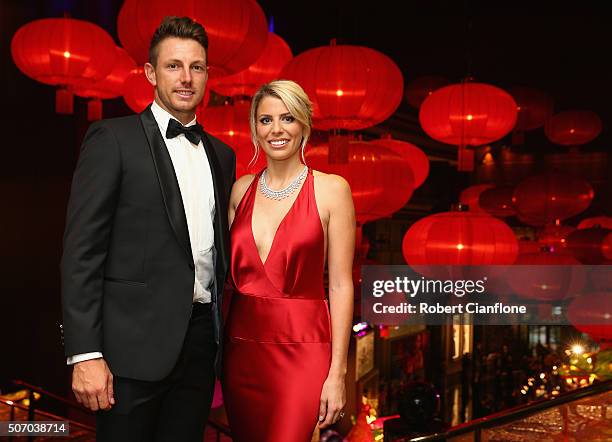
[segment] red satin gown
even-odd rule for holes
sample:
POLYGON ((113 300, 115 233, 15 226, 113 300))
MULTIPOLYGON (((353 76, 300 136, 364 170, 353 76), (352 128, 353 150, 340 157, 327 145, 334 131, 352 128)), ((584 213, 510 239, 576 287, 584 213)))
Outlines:
POLYGON ((314 195, 314 178, 310 169, 295 201, 279 225, 265 264, 260 258, 252 231, 252 214, 259 176, 254 179, 237 208, 231 230, 231 275, 234 291, 226 325, 223 390, 225 403, 234 442, 309 442, 317 422, 321 390, 329 370, 331 359, 331 336, 329 312, 323 284, 324 260, 324 235, 314 195))

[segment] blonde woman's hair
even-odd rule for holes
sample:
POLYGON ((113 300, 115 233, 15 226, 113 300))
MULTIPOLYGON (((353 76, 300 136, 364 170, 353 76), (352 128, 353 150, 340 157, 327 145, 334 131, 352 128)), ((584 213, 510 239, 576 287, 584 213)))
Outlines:
POLYGON ((260 150, 257 140, 257 109, 263 98, 270 96, 280 99, 285 105, 290 113, 303 126, 303 138, 301 144, 301 159, 305 164, 304 150, 311 133, 312 123, 312 105, 307 95, 300 85, 290 80, 275 80, 261 86, 255 94, 252 100, 250 111, 250 121, 251 137, 255 152, 249 166, 255 164, 259 156, 260 150))

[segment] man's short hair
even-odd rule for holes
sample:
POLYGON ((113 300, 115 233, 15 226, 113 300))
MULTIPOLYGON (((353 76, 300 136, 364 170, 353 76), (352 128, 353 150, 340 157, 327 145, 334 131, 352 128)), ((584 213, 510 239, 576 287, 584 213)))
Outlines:
POLYGON ((208 50, 208 37, 205 28, 199 23, 188 17, 167 16, 163 19, 161 24, 156 30, 152 38, 149 49, 149 62, 155 66, 157 61, 158 51, 159 44, 165 39, 171 37, 176 37, 186 39, 191 39, 196 41, 205 49, 206 54, 208 50))

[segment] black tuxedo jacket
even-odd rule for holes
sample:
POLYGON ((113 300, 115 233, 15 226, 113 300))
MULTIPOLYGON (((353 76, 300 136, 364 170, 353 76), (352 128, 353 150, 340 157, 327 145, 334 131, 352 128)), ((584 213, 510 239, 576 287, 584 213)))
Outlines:
MULTIPOLYGON (((194 266, 186 218, 178 183, 168 151, 150 107, 139 115, 99 121, 91 125, 85 137, 73 179, 64 238, 64 250, 61 265, 65 352, 67 356, 101 350, 113 374, 128 378, 151 381, 159 380, 169 374, 179 355, 191 315, 194 284, 194 266)), ((229 265, 229 239, 227 213, 230 192, 235 176, 235 155, 229 147, 214 137, 207 135, 202 140, 212 172, 216 207, 214 223, 215 263, 215 276, 212 290, 215 334, 221 355, 222 329, 221 311, 223 287, 229 265)))

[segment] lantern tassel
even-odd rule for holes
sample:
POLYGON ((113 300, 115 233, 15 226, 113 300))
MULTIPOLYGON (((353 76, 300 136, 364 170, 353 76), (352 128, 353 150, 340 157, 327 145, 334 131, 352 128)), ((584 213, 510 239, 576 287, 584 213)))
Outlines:
POLYGON ((336 135, 334 134, 329 136, 329 141, 328 160, 329 164, 347 164, 349 155, 349 143, 350 137, 346 135, 336 135))
POLYGON ((57 114, 74 114, 74 95, 72 90, 67 86, 59 86, 56 91, 56 104, 55 109, 57 114))
POLYGON ((102 101, 98 98, 91 98, 88 102, 88 106, 87 111, 88 121, 94 121, 102 119, 102 101))
POLYGON ((474 151, 469 149, 465 146, 461 145, 458 151, 458 162, 457 167, 458 171, 469 172, 474 172, 474 151))

